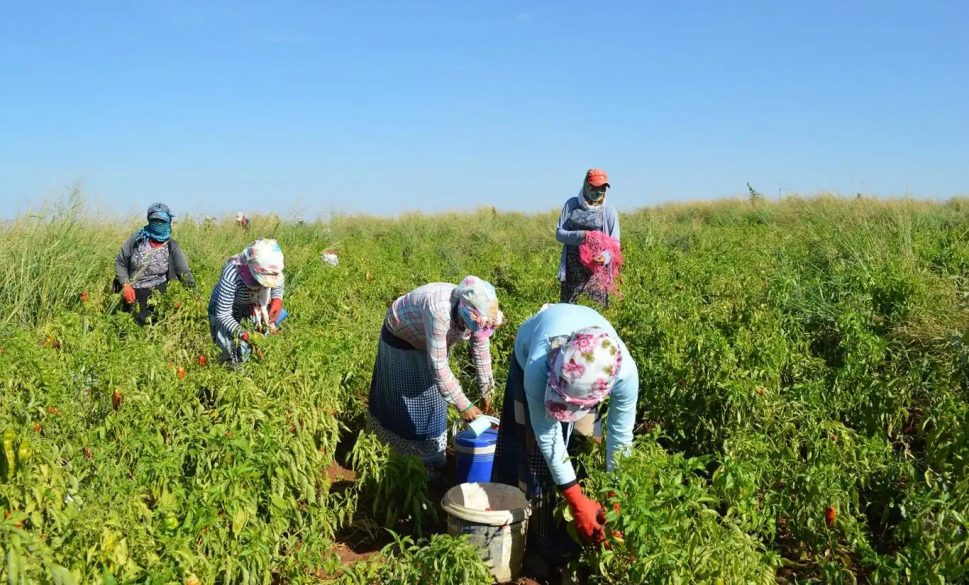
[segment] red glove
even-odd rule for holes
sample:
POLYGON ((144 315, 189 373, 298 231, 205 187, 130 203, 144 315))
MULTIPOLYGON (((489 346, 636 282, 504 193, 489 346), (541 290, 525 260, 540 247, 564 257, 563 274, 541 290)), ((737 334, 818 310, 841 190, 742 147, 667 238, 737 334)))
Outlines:
POLYGON ((122 287, 122 291, 121 292, 123 299, 126 304, 133 304, 136 300, 136 294, 135 290, 129 283, 125 283, 122 287))
POLYGON ((604 541, 604 524, 598 520, 603 508, 599 503, 586 497, 577 483, 562 491, 563 496, 569 505, 573 515, 577 532, 583 539, 598 543, 604 541))
POLYGON ((243 341, 248 343, 250 338, 249 333, 247 330, 240 335, 240 339, 243 341))
POLYGON ((268 311, 268 317, 270 323, 274 323, 278 317, 282 309, 282 298, 275 298, 271 300, 268 311))

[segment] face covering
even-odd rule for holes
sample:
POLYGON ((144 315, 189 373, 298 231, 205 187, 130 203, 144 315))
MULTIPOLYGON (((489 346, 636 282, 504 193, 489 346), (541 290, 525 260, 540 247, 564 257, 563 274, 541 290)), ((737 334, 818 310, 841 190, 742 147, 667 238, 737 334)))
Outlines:
POLYGON ((599 191, 595 189, 590 185, 586 183, 583 194, 587 202, 591 204, 601 204, 604 200, 606 191, 604 190, 599 191))
POLYGON ((142 233, 154 241, 164 242, 169 240, 172 232, 170 223, 160 220, 153 219, 143 228, 142 233))

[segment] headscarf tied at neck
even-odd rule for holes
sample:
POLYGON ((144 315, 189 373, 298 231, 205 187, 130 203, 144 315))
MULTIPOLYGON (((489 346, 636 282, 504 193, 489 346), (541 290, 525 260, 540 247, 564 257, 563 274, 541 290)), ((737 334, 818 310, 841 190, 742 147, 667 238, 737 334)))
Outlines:
POLYGON ((174 217, 167 205, 160 203, 155 203, 148 208, 147 214, 148 224, 143 227, 137 234, 137 239, 149 239, 159 242, 166 242, 171 238, 172 230, 171 222, 174 217))
POLYGON ((473 275, 469 275, 457 286, 452 294, 452 300, 457 301, 457 311, 473 335, 477 337, 490 337, 497 328, 503 323, 504 315, 499 309, 498 301, 495 289, 491 284, 473 275))
POLYGON ((546 411, 550 417, 563 422, 572 422, 578 420, 609 395, 615 383, 622 364, 622 353, 618 340, 610 333, 600 327, 589 327, 575 332, 567 338, 558 338, 548 355, 548 381, 545 394, 546 411))

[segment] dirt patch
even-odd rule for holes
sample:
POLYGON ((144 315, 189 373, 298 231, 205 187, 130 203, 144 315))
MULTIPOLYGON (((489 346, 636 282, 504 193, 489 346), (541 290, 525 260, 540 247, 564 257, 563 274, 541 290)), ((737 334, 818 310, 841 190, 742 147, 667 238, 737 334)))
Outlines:
POLYGON ((359 551, 355 550, 344 543, 337 543, 334 548, 334 552, 338 555, 342 563, 346 565, 351 565, 357 562, 365 561, 378 554, 379 550, 359 551))
POLYGON ((354 483, 356 479, 356 475, 354 471, 343 467, 336 461, 334 461, 326 468, 325 473, 331 484, 334 485, 344 482, 354 483))

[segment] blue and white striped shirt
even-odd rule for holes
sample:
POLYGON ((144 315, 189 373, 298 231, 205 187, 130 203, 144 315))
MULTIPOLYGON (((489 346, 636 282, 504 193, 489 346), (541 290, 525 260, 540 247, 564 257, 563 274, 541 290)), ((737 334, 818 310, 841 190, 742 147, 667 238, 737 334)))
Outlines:
MULTIPOLYGON (((238 333, 241 328, 239 320, 252 314, 253 304, 257 302, 258 291, 252 291, 245 283, 240 274, 234 258, 230 258, 223 267, 220 279, 213 289, 208 309, 210 320, 214 317, 222 329, 232 334, 238 333)), ((283 283, 271 289, 270 299, 283 298, 285 285, 283 283)))

